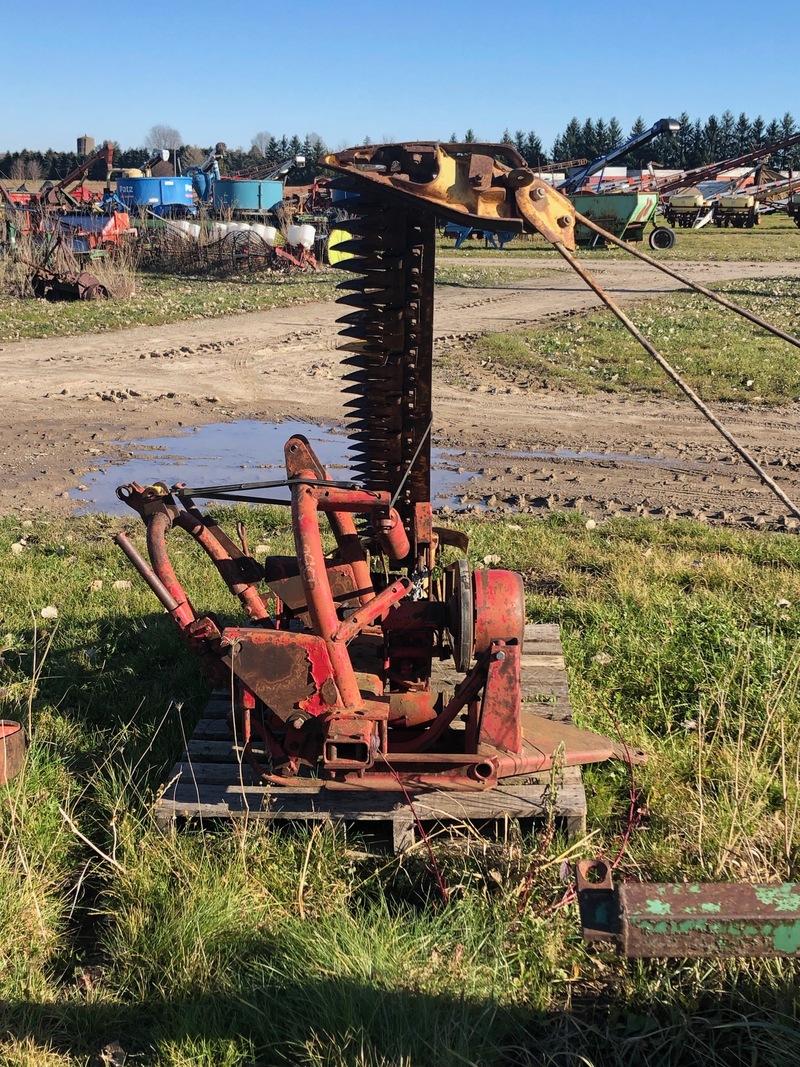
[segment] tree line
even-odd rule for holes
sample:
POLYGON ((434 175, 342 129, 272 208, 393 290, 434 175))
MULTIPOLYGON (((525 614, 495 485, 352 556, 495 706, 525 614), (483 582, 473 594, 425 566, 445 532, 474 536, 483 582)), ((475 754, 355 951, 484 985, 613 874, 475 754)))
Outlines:
MULTIPOLYGON (((682 126, 674 136, 661 136, 623 159, 620 164, 643 168, 651 161, 670 169, 687 169, 745 154, 760 147, 786 139, 800 131, 792 115, 788 111, 779 119, 774 118, 767 122, 760 116, 752 120, 743 112, 737 117, 727 109, 721 116, 711 115, 706 119, 692 119, 686 111, 676 117, 682 126)), ((552 152, 554 158, 561 159, 585 156, 592 159, 614 148, 626 140, 616 119, 581 122, 574 117, 555 141, 552 152)), ((770 164, 780 169, 800 166, 800 145, 774 153, 770 164)), ((640 116, 634 124, 628 136, 634 136, 650 127, 640 116)))
MULTIPOLYGON (((616 161, 617 165, 644 168, 650 163, 670 169, 688 169, 746 153, 759 147, 791 137, 800 131, 790 112, 766 122, 760 115, 752 120, 743 112, 737 117, 728 109, 720 115, 694 119, 685 111, 677 117, 682 129, 674 136, 662 136, 616 161)), ((573 116, 548 153, 536 131, 503 131, 501 142, 514 145, 532 167, 579 158, 594 158, 607 152, 649 127, 642 116, 637 118, 627 136, 617 118, 580 120, 573 116)), ((322 172, 318 162, 329 150, 318 133, 276 136, 263 130, 255 134, 249 148, 228 148, 220 167, 224 174, 242 174, 275 166, 300 154, 306 158, 305 166, 292 171, 292 183, 305 184, 322 172)), ((0 177, 14 181, 29 179, 59 180, 77 167, 82 160, 75 152, 25 150, 0 154, 0 177)), ((154 126, 146 134, 144 146, 124 149, 115 141, 114 167, 139 168, 154 148, 167 148, 183 167, 201 164, 213 147, 185 144, 178 130, 167 126, 154 126)), ((769 162, 778 169, 800 168, 800 145, 775 153, 769 162)), ((448 141, 472 143, 481 140, 471 128, 461 137, 452 132, 448 141)), ((101 181, 105 176, 102 162, 90 171, 89 178, 101 181)), ((368 136, 362 142, 371 143, 368 136)))
MULTIPOLYGON (((228 148, 220 164, 222 174, 236 174, 267 169, 302 154, 306 160, 306 166, 292 170, 292 182, 299 184, 310 183, 321 170, 316 161, 329 152, 319 134, 273 136, 265 130, 254 135, 250 148, 228 148)), ((0 153, 0 178, 13 182, 28 180, 46 180, 57 181, 74 171, 83 160, 76 152, 24 150, 0 153)), ((171 161, 178 160, 183 173, 190 166, 201 165, 213 149, 214 145, 202 146, 184 143, 179 132, 171 127, 154 127, 145 138, 145 145, 124 149, 114 140, 114 168, 141 168, 154 149, 169 149, 171 161)), ((89 169, 88 179, 98 181, 105 180, 105 164, 101 161, 89 169)), ((98 149, 106 142, 105 138, 97 142, 98 149)))

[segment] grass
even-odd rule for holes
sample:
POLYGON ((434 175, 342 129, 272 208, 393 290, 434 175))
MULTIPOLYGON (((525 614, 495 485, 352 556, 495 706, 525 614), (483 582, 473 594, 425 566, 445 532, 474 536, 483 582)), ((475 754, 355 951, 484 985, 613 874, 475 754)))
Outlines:
MULTIPOLYGON (((0 272, 0 342, 108 331, 142 325, 159 325, 189 319, 213 318, 335 298, 335 286, 343 277, 340 272, 326 271, 315 274, 248 275, 223 280, 141 272, 135 278, 135 291, 129 299, 100 302, 50 302, 13 296, 2 283, 10 268, 6 265, 0 272)), ((438 241, 441 255, 435 278, 439 285, 490 288, 544 276, 562 264, 556 253, 540 238, 522 238, 510 243, 504 251, 484 250, 481 242, 472 242, 456 253, 449 242, 438 241), (491 256, 494 264, 466 267, 470 256, 491 256), (527 265, 505 266, 503 256, 528 259, 527 265)), ((748 231, 679 231, 677 247, 669 252, 656 254, 658 258, 694 260, 792 260, 800 258, 800 230, 782 216, 766 217, 761 227, 748 231)), ((589 264, 625 254, 614 250, 591 250, 579 254, 589 264)))
MULTIPOLYGON (((705 400, 733 401, 748 404, 770 404, 796 401, 800 396, 800 371, 795 348, 697 294, 679 293, 638 303, 628 310, 633 321, 705 400)), ((474 340, 459 363, 476 373, 489 371, 526 389, 569 389, 584 393, 614 392, 661 397, 682 395, 612 314, 605 310, 512 332, 492 334, 474 340)), ((731 281, 714 286, 715 290, 787 332, 797 334, 795 307, 800 296, 800 278, 787 277, 731 281)))
MULTIPOLYGON (((133 295, 126 299, 95 302, 47 302, 0 291, 0 342, 111 331, 140 325, 155 325, 261 311, 319 300, 332 300, 336 297, 335 286, 345 277, 340 271, 326 270, 319 273, 249 274, 224 280, 142 272, 136 274, 133 295)), ((551 267, 507 267, 499 264, 489 267, 462 268, 444 265, 437 269, 436 280, 440 285, 487 288, 548 274, 551 267)), ((108 285, 113 288, 115 279, 109 276, 108 285)), ((0 270, 0 290, 3 275, 0 270)))
MULTIPOLYGON (((645 241, 635 247, 659 260, 672 261, 726 261, 747 260, 755 262, 795 261, 800 259, 800 229, 786 215, 777 214, 762 217, 761 224, 749 230, 724 229, 709 225, 700 230, 676 229, 676 245, 670 250, 653 252, 647 244, 650 228, 646 230, 645 241)), ((523 257, 534 262, 546 262, 557 255, 543 238, 536 236, 522 236, 514 239, 501 250, 485 249, 483 241, 473 240, 466 242, 457 253, 453 247, 453 242, 440 238, 436 246, 448 259, 459 257, 490 257, 501 264, 504 257, 523 257)), ((590 266, 610 258, 627 258, 627 252, 612 247, 607 249, 579 249, 579 258, 590 266)))
POLYGON ((130 299, 93 302, 53 302, 0 295, 0 341, 7 341, 110 331, 141 325, 156 325, 267 310, 332 297, 336 278, 331 271, 318 274, 299 274, 270 276, 268 280, 259 275, 221 281, 215 280, 139 273, 134 294, 130 299))
MULTIPOLYGON (((272 833, 255 826, 161 835, 151 822, 150 799, 207 697, 195 663, 109 538, 126 525, 141 546, 141 526, 99 516, 62 519, 0 519, 0 715, 30 724, 32 742, 25 770, 0 796, 0 1063, 60 1067, 112 1062, 116 1042, 135 1064, 404 1067, 438 1065, 794 1064, 800 1054, 795 968, 784 962, 629 963, 581 943, 573 906, 560 906, 566 842, 557 834, 532 840, 512 835, 507 850, 439 858, 451 901, 444 906, 425 859, 363 860, 341 834, 323 830, 272 833), (42 618, 46 606, 57 607, 57 619, 42 618)), ((529 618, 561 623, 574 707, 582 725, 623 735, 653 755, 635 774, 642 817, 622 861, 623 874, 646 878, 777 879, 797 876, 800 726, 796 686, 800 632, 800 540, 790 536, 721 531, 694 524, 614 520, 587 531, 580 517, 464 523, 474 565, 489 553, 524 574, 529 618)), ((631 781, 623 764, 587 770, 591 836, 576 851, 615 855, 626 823, 631 781)), ((207 578, 188 539, 175 541, 175 563, 197 605, 231 614, 231 599, 207 578)), ((239 509, 226 519, 246 518, 250 543, 290 551, 285 511, 239 509)))

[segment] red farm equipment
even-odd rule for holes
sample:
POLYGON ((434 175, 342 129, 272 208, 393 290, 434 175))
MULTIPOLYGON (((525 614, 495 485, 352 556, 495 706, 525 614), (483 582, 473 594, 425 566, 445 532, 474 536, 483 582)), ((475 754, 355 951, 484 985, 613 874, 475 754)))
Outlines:
MULTIPOLYGON (((363 804, 384 795, 419 797, 426 792, 486 795, 557 764, 569 766, 622 756, 624 745, 536 714, 523 706, 520 678, 525 636, 524 586, 520 575, 504 569, 470 570, 464 558, 440 569, 443 546, 466 555, 467 537, 436 524, 431 503, 432 367, 436 217, 474 228, 543 234, 771 488, 797 510, 574 257, 576 222, 597 230, 608 241, 626 249, 626 243, 577 213, 568 199, 540 179, 510 145, 420 143, 357 147, 327 158, 337 188, 348 195, 349 218, 340 221, 348 276, 339 284, 347 403, 355 481, 331 478, 303 436, 293 435, 284 446, 285 479, 229 486, 123 485, 117 494, 140 515, 146 528, 147 560, 124 533, 115 540, 158 598, 211 678, 230 694, 229 729, 237 734, 258 781, 277 796, 314 788, 317 806, 323 794, 349 795, 363 804), (295 554, 255 560, 240 525, 238 543, 194 503, 198 499, 280 503, 290 508, 295 554), (245 613, 246 623, 228 626, 191 604, 170 558, 170 539, 180 531, 199 544, 245 613), (436 660, 451 661, 460 679, 449 696, 436 687, 431 666, 436 660), (325 517, 334 549, 325 551, 320 520, 325 517), (289 502, 269 494, 289 489, 289 502)), ((613 907, 593 896, 596 935, 614 936, 613 907)), ((800 347, 799 341, 696 284, 699 291, 800 347)), ((627 249, 659 269, 692 284, 642 252, 627 249)), ((663 939, 654 955, 674 953, 674 946, 663 939)), ((626 750, 626 759, 641 760, 644 753, 626 750)))

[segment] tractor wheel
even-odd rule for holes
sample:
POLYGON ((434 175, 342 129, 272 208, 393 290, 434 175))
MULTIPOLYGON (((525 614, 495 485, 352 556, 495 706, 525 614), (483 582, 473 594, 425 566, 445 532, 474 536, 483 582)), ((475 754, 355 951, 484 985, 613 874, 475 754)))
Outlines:
POLYGON ((677 240, 673 230, 664 226, 657 226, 652 231, 649 236, 648 242, 651 249, 658 250, 664 250, 672 248, 677 240))

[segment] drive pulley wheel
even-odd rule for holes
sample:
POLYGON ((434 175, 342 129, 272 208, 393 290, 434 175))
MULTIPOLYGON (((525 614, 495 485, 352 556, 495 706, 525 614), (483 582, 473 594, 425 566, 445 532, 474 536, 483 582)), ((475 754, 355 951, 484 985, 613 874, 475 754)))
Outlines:
POLYGON ((658 250, 666 250, 671 248, 675 245, 676 237, 674 232, 671 228, 664 226, 658 226, 653 229, 649 236, 648 242, 651 249, 658 250))
POLYGON ((461 559, 446 568, 444 574, 444 599, 447 610, 447 619, 446 632, 451 644, 455 668, 459 671, 466 672, 469 668, 472 659, 474 639, 474 617, 473 590, 469 566, 466 560, 461 559))

